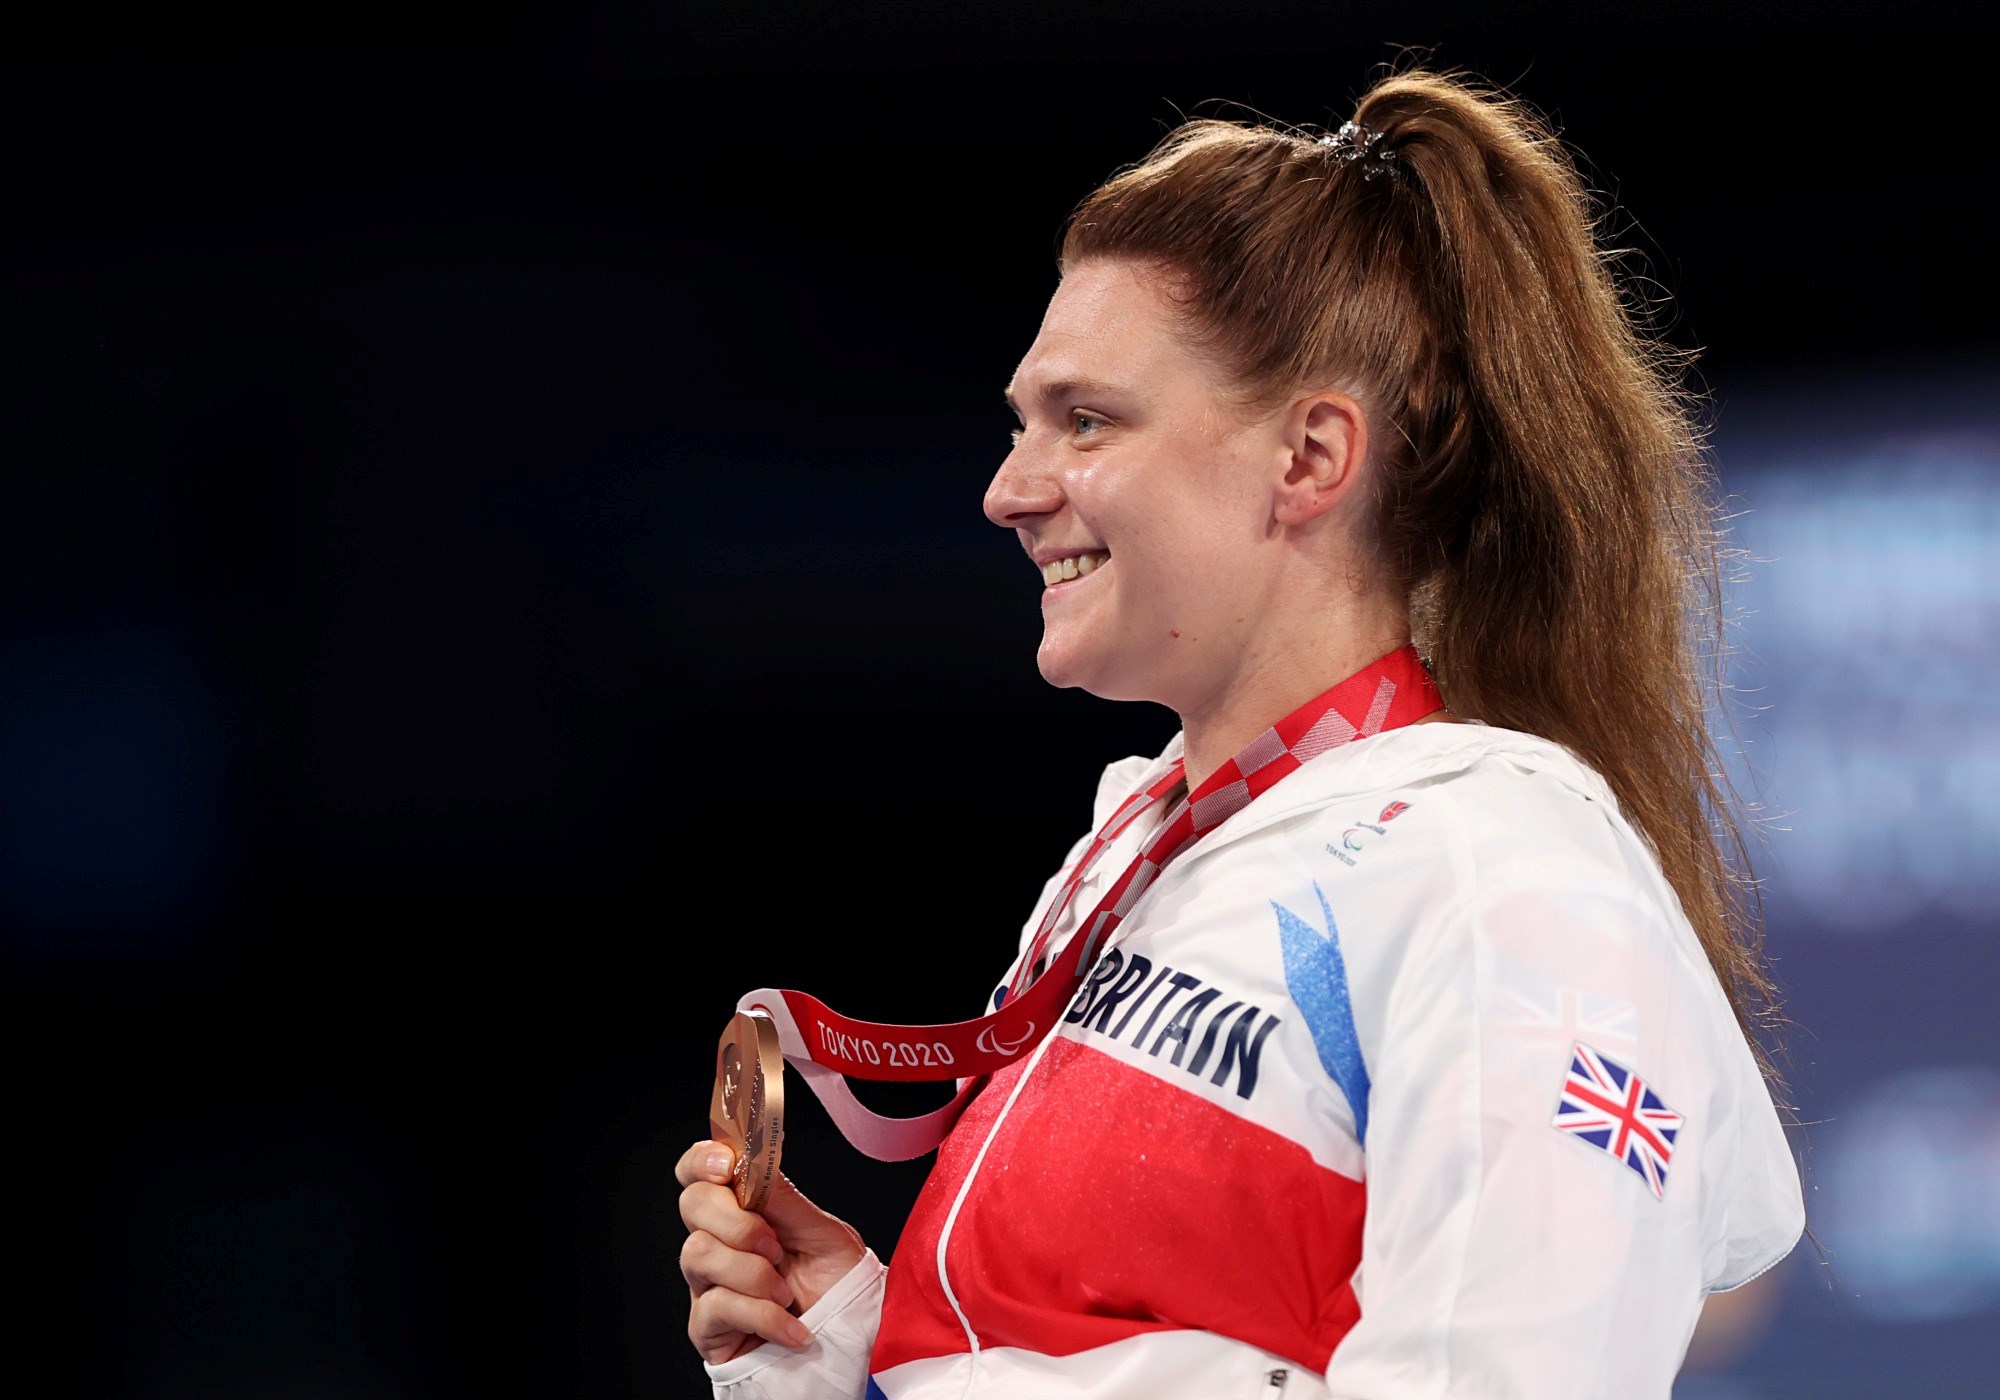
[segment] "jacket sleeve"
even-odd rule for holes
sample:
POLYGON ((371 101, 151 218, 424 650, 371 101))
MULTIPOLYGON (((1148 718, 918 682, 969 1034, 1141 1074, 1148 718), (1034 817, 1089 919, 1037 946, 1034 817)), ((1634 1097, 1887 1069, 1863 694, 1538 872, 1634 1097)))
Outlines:
POLYGON ((1362 1316, 1334 1352, 1325 1377, 1340 1399, 1599 1400, 1606 1395, 1667 1398, 1706 1293, 1742 1284, 1785 1255, 1804 1223, 1796 1171, 1756 1062, 1678 906, 1613 882, 1580 887, 1547 870, 1494 887, 1413 936, 1389 991, 1371 1069, 1362 1262, 1355 1281, 1362 1316))
POLYGON ((880 1318, 886 1268, 871 1250, 800 1318, 813 1337, 806 1346, 795 1351, 768 1343, 719 1365, 705 1364, 715 1400, 862 1400, 868 1383, 868 1364, 880 1318))

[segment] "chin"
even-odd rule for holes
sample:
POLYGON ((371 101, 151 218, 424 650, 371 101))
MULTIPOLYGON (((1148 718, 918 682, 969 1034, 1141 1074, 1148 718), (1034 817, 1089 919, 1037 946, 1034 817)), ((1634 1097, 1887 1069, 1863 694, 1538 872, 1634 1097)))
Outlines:
POLYGON ((1048 684, 1057 688, 1075 688, 1083 683, 1074 676, 1074 667, 1061 657, 1053 654, 1045 644, 1037 653, 1037 666, 1042 679, 1048 684))
POLYGON ((1117 701, 1153 699, 1146 687, 1131 684, 1129 676, 1121 678, 1116 668, 1102 664, 1092 664, 1090 659, 1045 642, 1037 654, 1038 670, 1046 683, 1058 689, 1081 689, 1101 699, 1117 701))
POLYGON ((1061 689, 1080 688, 1096 691, 1090 683, 1094 668, 1089 664, 1088 655, 1072 644, 1070 638, 1045 636, 1037 652, 1037 667, 1044 681, 1050 685, 1061 689))

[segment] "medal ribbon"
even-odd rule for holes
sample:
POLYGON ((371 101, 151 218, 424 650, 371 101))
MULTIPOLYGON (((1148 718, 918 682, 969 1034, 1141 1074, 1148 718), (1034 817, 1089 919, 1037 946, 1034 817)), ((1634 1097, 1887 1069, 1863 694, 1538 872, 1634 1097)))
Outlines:
POLYGON ((1111 936, 1169 862, 1311 758, 1332 748, 1422 719, 1442 707, 1441 698, 1413 647, 1407 645, 1369 665, 1277 722, 1186 795, 1182 760, 1124 800, 1103 825, 1051 901, 997 1011, 971 1021, 917 1026, 866 1022, 842 1015, 807 993, 763 988, 743 996, 737 1009, 767 1011, 778 1027, 783 1056, 797 1068, 854 1147, 877 1160, 906 1160, 936 1147, 985 1078, 1028 1054, 1051 1031, 1111 936), (1147 811, 1172 800, 1162 824, 1043 973, 1049 943, 1085 876, 1108 847, 1147 811), (861 1106, 842 1076, 881 1081, 965 1080, 953 1101, 917 1118, 889 1118, 861 1106))

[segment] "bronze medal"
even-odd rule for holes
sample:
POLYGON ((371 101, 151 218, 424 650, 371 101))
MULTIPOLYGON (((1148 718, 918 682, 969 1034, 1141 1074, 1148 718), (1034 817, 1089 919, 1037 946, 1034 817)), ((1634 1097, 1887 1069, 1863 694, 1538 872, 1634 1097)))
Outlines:
POLYGON ((783 1063, 776 1024, 764 1011, 748 1011, 735 1014, 720 1038, 710 1117, 712 1136, 734 1148, 733 1184, 739 1204, 749 1211, 760 1210, 778 1173, 783 1135, 783 1063))

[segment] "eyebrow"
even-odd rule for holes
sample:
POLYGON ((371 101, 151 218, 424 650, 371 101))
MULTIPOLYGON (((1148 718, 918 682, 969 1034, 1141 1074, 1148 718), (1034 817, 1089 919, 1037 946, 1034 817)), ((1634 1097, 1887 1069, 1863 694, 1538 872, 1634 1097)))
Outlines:
MULTIPOLYGON (((1125 392, 1105 382, 1079 377, 1071 377, 1049 382, 1032 397, 1043 403, 1075 398, 1119 398, 1125 392)), ((1010 384, 1002 390, 1004 400, 1017 417, 1023 416, 1010 384)))

